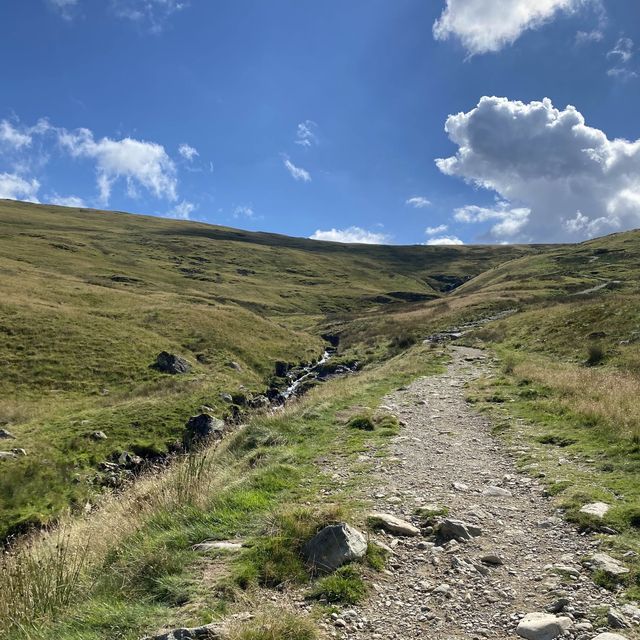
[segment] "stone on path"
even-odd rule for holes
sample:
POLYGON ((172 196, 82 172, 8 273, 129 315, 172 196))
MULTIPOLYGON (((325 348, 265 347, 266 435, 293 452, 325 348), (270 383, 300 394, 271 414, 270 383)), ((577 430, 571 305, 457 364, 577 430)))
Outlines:
POLYGON ((559 617, 551 614, 537 612, 526 614, 517 626, 516 633, 520 636, 528 640, 552 640, 562 634, 572 626, 572 622, 570 618, 562 616, 559 617))
POLYGON ((609 626, 616 629, 620 629, 629 628, 630 626, 623 613, 613 608, 610 608, 607 614, 607 621, 609 626))
POLYGON ((593 640, 627 640, 626 637, 616 633, 605 632, 598 635, 593 638, 593 640))
POLYGON ((444 541, 454 540, 461 541, 466 541, 481 535, 481 529, 478 527, 464 522, 460 520, 446 518, 436 526, 436 532, 439 538, 444 541))
POLYGON ((410 523, 394 516, 390 514, 382 513, 371 513, 368 517, 369 524, 374 527, 379 527, 393 534, 401 536, 417 536, 420 534, 420 530, 410 523))
POLYGON ((304 545, 302 549, 302 555, 309 567, 318 572, 329 573, 334 571, 341 566, 351 561, 361 558, 366 554, 367 542, 363 534, 346 523, 341 523, 325 527, 304 545))
POLYGON ((215 623, 193 628, 181 628, 151 636, 147 636, 142 640, 221 640, 226 636, 219 625, 215 623))
POLYGON ((629 573, 629 569, 625 567, 622 563, 605 553, 595 553, 589 558, 589 562, 597 569, 601 570, 607 574, 614 577, 619 577, 629 573))
POLYGON ((483 490, 482 495, 492 497, 512 497, 512 492, 506 489, 500 487, 494 486, 489 486, 483 490))
POLYGON ((192 549, 195 551, 204 552, 215 550, 232 551, 236 551, 241 549, 243 545, 239 542, 227 541, 204 541, 204 542, 193 545, 192 549))

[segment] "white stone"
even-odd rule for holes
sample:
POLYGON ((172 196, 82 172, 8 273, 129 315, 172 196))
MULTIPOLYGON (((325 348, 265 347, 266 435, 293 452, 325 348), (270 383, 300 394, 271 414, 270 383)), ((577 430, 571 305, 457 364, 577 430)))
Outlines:
POLYGON ((552 640, 567 631, 571 627, 572 623, 570 618, 562 616, 557 616, 545 613, 535 612, 526 615, 520 622, 515 633, 528 640, 552 640))
POLYGON ((610 509, 610 505, 602 502, 595 502, 584 505, 579 511, 584 514, 590 515, 599 518, 603 518, 610 509))
POLYGON ((372 513, 368 515, 368 520, 371 525, 375 527, 380 527, 391 533, 402 536, 416 536, 420 534, 420 530, 410 523, 394 516, 390 514, 382 513, 372 513))

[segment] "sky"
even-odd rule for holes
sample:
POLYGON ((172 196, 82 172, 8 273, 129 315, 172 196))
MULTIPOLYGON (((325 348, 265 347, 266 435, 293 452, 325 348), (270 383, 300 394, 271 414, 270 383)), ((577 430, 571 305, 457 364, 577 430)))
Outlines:
POLYGON ((632 0, 218 0, 5 0, 0 5, 0 198, 134 212, 334 241, 401 244, 450 244, 578 241, 640 226, 640 2, 632 0))

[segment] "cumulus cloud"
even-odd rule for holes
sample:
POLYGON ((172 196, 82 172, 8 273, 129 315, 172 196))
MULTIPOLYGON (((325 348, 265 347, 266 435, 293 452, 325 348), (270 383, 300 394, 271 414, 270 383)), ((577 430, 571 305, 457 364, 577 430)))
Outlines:
POLYGON ((190 219, 190 215, 196 208, 194 204, 188 201, 183 200, 174 207, 167 212, 166 217, 186 220, 190 219))
POLYGON ((497 220, 498 222, 492 226, 490 232, 493 237, 497 239, 502 239, 514 237, 525 227, 528 221, 531 210, 525 207, 510 207, 507 202, 498 202, 495 207, 491 208, 469 205, 456 209, 454 213, 455 220, 466 223, 476 223, 497 220))
POLYGON ((453 37, 457 38, 471 55, 498 51, 516 41, 524 31, 537 28, 563 11, 572 11, 585 2, 582 0, 446 0, 446 6, 440 17, 433 25, 433 34, 436 39, 443 40, 453 37))
POLYGON ((383 244, 388 243, 390 239, 387 235, 382 233, 372 232, 356 226, 352 226, 344 229, 316 230, 310 238, 316 240, 331 241, 335 242, 348 243, 375 244, 383 244))
POLYGON ((86 204, 84 200, 80 197, 72 195, 68 196, 61 196, 55 193, 48 197, 47 198, 47 202, 51 204, 68 207, 81 208, 85 208, 86 204))
POLYGON ((125 180, 128 194, 132 197, 138 197, 138 187, 145 188, 158 198, 177 200, 177 183, 175 166, 162 145, 130 138, 115 140, 105 137, 97 141, 90 130, 83 128, 70 132, 63 129, 58 130, 59 142, 72 156, 93 159, 96 164, 97 180, 101 203, 107 205, 109 201, 113 184, 121 178, 125 180))
POLYGON ((465 244, 462 240, 455 236, 442 236, 438 237, 431 238, 424 244, 431 246, 461 245, 465 244))
POLYGON ((501 200, 494 209, 462 209, 456 214, 473 222, 497 220, 490 233, 515 241, 568 241, 584 239, 597 234, 632 228, 640 225, 640 140, 609 139, 603 131, 586 125, 583 115, 572 105, 562 110, 555 108, 549 99, 528 103, 484 96, 473 110, 448 117, 445 128, 450 138, 459 147, 455 156, 436 160, 437 167, 447 175, 459 177, 476 186, 493 191, 501 200))
POLYGON ((179 146, 178 151, 181 156, 188 161, 192 161, 194 158, 199 156, 199 153, 196 148, 186 143, 184 143, 179 146))
POLYGON ((310 147, 316 145, 318 142, 317 136, 315 132, 317 128, 317 124, 311 120, 307 120, 297 125, 295 144, 305 147, 310 147))
POLYGON ((30 180, 24 178, 14 173, 0 173, 0 199, 22 200, 37 203, 39 202, 37 195, 40 187, 39 181, 35 178, 30 180))
POLYGON ((415 208, 425 208, 431 205, 431 202, 427 198, 420 196, 415 196, 406 200, 405 203, 406 205, 411 206, 415 208))
POLYGON ((285 167, 293 178, 298 181, 309 182, 311 181, 311 177, 310 173, 306 170, 293 164, 287 157, 283 157, 283 163, 285 167))
POLYGON ((437 226, 431 227, 427 227, 425 230, 426 235, 432 236, 437 234, 442 233, 448 230, 448 225, 444 224, 442 224, 437 226))
POLYGON ((32 136, 27 132, 21 131, 5 119, 0 122, 0 143, 1 143, 13 149, 19 150, 31 145, 32 141, 32 136))

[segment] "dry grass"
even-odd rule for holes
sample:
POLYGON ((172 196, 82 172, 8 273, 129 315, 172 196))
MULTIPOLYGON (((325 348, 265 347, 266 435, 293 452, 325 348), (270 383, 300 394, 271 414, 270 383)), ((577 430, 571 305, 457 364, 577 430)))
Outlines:
POLYGON ((640 395, 640 376, 605 368, 587 368, 570 365, 527 361, 515 366, 517 377, 530 379, 554 390, 560 394, 562 404, 573 411, 584 415, 586 419, 598 423, 604 423, 616 437, 640 443, 640 404, 637 399, 640 395))

